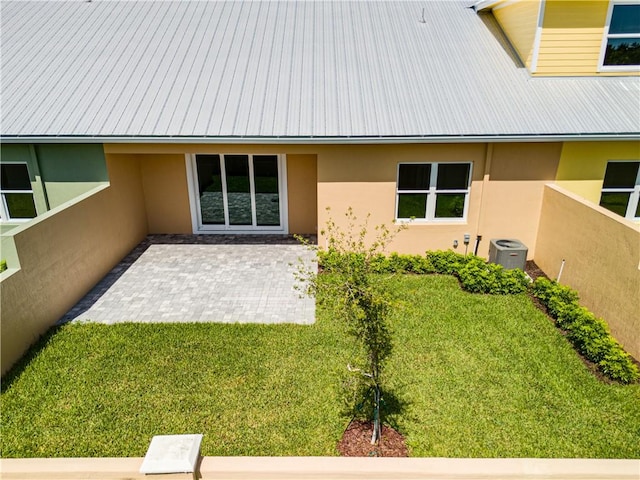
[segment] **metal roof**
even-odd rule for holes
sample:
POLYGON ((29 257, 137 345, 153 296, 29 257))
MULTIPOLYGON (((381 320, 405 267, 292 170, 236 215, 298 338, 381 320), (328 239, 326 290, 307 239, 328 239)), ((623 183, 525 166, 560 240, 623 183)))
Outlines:
POLYGON ((282 141, 320 139, 427 139, 505 137, 637 136, 640 129, 640 77, 577 78, 532 78, 519 62, 503 38, 491 14, 477 14, 469 1, 166 1, 93 1, 1 1, 2 41, 1 133, 4 141, 14 138, 139 139, 257 139, 282 141))

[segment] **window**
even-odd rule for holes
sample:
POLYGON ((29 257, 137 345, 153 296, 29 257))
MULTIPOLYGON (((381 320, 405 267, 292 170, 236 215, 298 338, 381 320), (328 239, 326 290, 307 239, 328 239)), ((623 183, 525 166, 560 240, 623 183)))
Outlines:
POLYGON ((603 46, 603 52, 602 65, 605 70, 628 70, 628 67, 640 67, 640 3, 627 3, 617 2, 612 5, 610 12, 609 22, 605 29, 606 33, 603 46))
POLYGON ((614 161, 608 163, 604 179, 602 192, 600 201, 600 205, 607 209, 624 217, 631 219, 636 219, 640 218, 640 162, 620 162, 614 161))
POLYGON ((193 156, 191 162, 193 175, 192 200, 192 211, 196 214, 193 218, 195 232, 222 230, 226 232, 251 230, 257 232, 262 231, 267 232, 286 231, 286 168, 283 156, 275 155, 225 154, 199 154, 193 156))
POLYGON ((37 215, 30 178, 27 165, 23 163, 6 163, 0 165, 1 189, 2 202, 0 214, 3 221, 14 220, 24 220, 32 218, 37 215))
POLYGON ((464 219, 467 211, 471 168, 471 163, 400 163, 398 167, 398 174, 396 204, 396 218, 401 220, 410 219, 433 221, 441 220, 464 219))

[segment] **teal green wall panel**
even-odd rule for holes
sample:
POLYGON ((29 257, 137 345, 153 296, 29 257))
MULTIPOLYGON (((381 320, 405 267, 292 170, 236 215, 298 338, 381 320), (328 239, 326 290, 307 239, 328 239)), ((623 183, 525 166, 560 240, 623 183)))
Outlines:
POLYGON ((34 202, 36 207, 37 214, 41 214, 49 210, 49 206, 45 189, 42 179, 40 170, 33 145, 27 144, 2 144, 0 147, 0 162, 7 163, 26 163, 29 172, 31 183, 31 187, 33 191, 34 202))
POLYGON ((98 186, 108 182, 108 175, 103 148, 101 144, 40 144, 35 146, 35 150, 48 199, 50 208, 53 208, 78 196, 98 186))
POLYGON ((41 214, 93 189, 98 186, 108 183, 108 174, 103 146, 99 144, 2 144, 0 152, 0 162, 14 162, 27 163, 32 183, 37 212, 41 214))

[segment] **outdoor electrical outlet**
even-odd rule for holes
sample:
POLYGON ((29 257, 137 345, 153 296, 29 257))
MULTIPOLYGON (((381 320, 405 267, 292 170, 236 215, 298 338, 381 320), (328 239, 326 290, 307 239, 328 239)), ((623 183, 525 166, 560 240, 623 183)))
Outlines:
POLYGON ((470 234, 464 234, 464 244, 467 245, 470 243, 470 234))

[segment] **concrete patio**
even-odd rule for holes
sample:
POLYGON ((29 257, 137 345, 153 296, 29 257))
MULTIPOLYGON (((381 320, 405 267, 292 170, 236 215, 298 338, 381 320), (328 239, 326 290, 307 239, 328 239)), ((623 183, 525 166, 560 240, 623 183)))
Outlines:
POLYGON ((315 301, 303 296, 294 288, 297 282, 294 275, 297 270, 300 259, 311 268, 315 267, 314 254, 291 237, 268 235, 149 235, 77 304, 63 316, 59 323, 90 321, 109 324, 121 322, 199 322, 284 323, 311 324, 315 318, 315 301))

